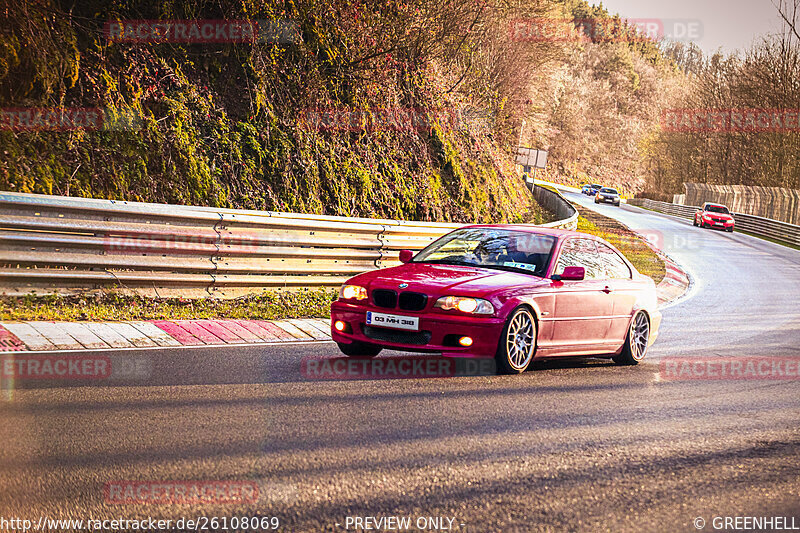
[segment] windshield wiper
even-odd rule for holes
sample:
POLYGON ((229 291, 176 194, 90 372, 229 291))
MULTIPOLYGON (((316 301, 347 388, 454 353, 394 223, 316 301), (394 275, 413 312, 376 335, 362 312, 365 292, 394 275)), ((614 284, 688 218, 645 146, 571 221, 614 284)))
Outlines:
POLYGON ((482 266, 476 263, 471 263, 463 261, 452 260, 442 259, 437 260, 428 260, 412 261, 415 263, 440 264, 446 265, 478 267, 482 266))
POLYGON ((543 277, 536 272, 536 271, 523 268, 504 265, 479 265, 480 267, 490 269, 495 269, 526 274, 531 275, 538 277, 543 277))
POLYGON ((467 266, 477 268, 493 269, 514 272, 532 275, 538 277, 543 277, 535 272, 535 271, 523 268, 504 265, 489 264, 471 263, 461 261, 442 259, 438 260, 431 260, 413 261, 416 263, 439 264, 459 266, 467 266))

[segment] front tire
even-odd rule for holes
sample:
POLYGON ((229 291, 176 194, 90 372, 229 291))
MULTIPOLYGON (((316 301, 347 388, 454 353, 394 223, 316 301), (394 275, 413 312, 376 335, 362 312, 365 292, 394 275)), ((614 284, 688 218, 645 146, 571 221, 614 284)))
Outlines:
POLYGON ((349 357, 376 357, 383 349, 379 346, 355 341, 350 344, 340 343, 336 343, 342 353, 349 357))
POLYGON ((533 315, 527 307, 520 306, 512 312, 502 332, 496 356, 498 374, 519 374, 525 371, 532 361, 536 346, 537 328, 533 315))
POLYGON ((698 225, 699 227, 698 221, 696 216, 693 220, 693 226, 697 227, 698 225))
POLYGON ((650 323, 647 314, 642 311, 638 311, 634 316, 631 322, 626 340, 621 353, 613 358, 614 362, 619 365, 637 365, 645 356, 649 345, 650 329, 650 323))

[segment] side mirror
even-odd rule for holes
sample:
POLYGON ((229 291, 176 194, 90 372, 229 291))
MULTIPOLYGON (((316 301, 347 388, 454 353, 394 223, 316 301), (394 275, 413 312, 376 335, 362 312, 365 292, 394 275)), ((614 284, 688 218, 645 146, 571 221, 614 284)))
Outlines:
POLYGON ((414 255, 414 253, 410 250, 402 250, 399 254, 399 259, 401 263, 406 263, 410 262, 414 255))
POLYGON ((559 275, 557 274, 550 277, 554 281, 579 281, 585 279, 585 268, 578 266, 569 266, 565 268, 563 273, 559 275))

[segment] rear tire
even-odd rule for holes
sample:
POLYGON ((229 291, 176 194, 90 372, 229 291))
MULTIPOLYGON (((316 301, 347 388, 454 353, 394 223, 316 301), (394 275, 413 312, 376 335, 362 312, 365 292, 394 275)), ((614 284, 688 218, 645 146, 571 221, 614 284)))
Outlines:
POLYGON ((337 344, 341 352, 348 357, 376 357, 383 349, 379 346, 354 341, 352 344, 337 343, 337 344))
POLYGON ((525 371, 529 366, 535 353, 537 334, 536 322, 531 311, 527 307, 519 306, 510 315, 500 337, 498 349, 496 354, 497 368, 499 374, 519 374, 525 371))
POLYGON ((620 354, 612 358, 616 364, 625 366, 636 365, 645 357, 649 345, 650 329, 650 322, 648 316, 642 311, 638 311, 634 316, 631 322, 624 346, 620 354))

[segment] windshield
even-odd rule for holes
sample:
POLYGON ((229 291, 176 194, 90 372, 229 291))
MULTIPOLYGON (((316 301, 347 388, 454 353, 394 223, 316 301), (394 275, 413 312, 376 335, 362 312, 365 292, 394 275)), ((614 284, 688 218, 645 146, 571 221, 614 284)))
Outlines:
POLYGON ((720 213, 728 214, 729 212, 727 208, 723 206, 709 205, 705 208, 707 212, 720 213))
POLYGON ((602 188, 599 192, 613 194, 617 194, 617 192, 615 189, 607 188, 602 188))
POLYGON ((414 263, 427 263, 472 266, 502 270, 518 271, 543 277, 547 270, 556 240, 553 236, 521 231, 486 228, 469 228, 455 231, 439 239, 420 252, 414 259, 414 263))

